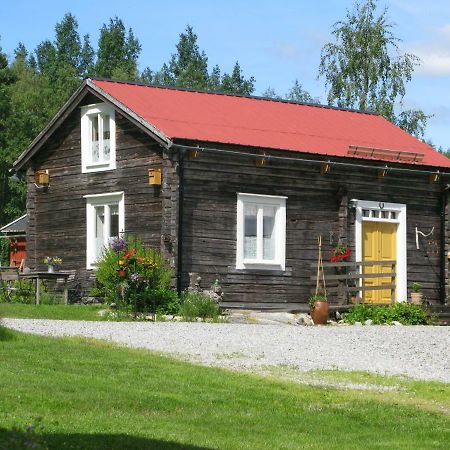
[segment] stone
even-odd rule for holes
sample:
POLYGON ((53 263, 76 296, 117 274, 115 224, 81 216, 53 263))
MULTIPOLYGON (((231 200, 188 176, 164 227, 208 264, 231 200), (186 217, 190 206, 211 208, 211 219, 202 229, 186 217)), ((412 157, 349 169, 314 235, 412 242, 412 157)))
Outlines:
POLYGON ((314 323, 309 314, 303 314, 299 314, 299 315, 297 319, 297 324, 300 325, 309 326, 313 326, 314 324, 314 323))
POLYGON ((391 325, 396 326, 403 326, 400 322, 396 321, 393 321, 391 324, 391 325))
POLYGON ((362 326, 362 323, 358 321, 353 324, 356 326, 362 326))
POLYGON ((373 320, 371 319, 367 319, 364 323, 364 325, 371 326, 369 325, 373 325, 373 320))
POLYGON ((337 321, 342 320, 340 319, 344 319, 343 318, 342 314, 338 311, 335 312, 335 317, 337 321))

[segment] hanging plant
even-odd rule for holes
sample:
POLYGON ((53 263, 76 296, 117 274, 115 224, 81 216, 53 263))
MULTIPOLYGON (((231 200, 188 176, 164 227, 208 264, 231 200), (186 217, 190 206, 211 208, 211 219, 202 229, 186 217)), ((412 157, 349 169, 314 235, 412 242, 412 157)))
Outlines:
POLYGON ((346 260, 350 256, 351 252, 351 248, 344 245, 339 245, 332 250, 332 255, 330 259, 330 262, 337 262, 346 260))

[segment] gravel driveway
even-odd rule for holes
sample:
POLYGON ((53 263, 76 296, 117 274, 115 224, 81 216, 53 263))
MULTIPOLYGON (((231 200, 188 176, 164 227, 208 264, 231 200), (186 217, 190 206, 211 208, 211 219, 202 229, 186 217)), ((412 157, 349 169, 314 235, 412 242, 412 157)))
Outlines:
POLYGON ((3 324, 17 330, 38 334, 56 336, 80 336, 107 340, 127 346, 145 348, 153 351, 177 355, 202 364, 240 369, 276 365, 285 365, 305 371, 319 369, 362 370, 391 375, 406 375, 412 378, 450 382, 450 327, 416 326, 357 326, 315 327, 280 325, 181 323, 157 323, 97 322, 15 319, 2 319, 3 324))

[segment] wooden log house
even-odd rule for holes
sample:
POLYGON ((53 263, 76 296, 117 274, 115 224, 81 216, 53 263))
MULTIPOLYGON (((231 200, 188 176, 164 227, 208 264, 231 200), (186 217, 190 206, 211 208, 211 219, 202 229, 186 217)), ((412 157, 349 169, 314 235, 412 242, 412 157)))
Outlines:
POLYGON ((426 300, 432 304, 446 304, 448 287, 449 216, 448 199, 450 160, 378 115, 330 107, 259 98, 201 92, 88 78, 14 164, 17 171, 27 172, 28 267, 42 269, 44 255, 61 255, 65 269, 76 273, 75 280, 88 287, 95 277, 95 262, 110 238, 121 233, 138 236, 147 244, 161 248, 174 270, 178 290, 187 288, 190 273, 200 274, 204 288, 218 280, 224 291, 224 307, 305 311, 313 287, 319 234, 323 239, 325 260, 329 258, 338 245, 352 249, 343 277, 338 266, 326 267, 331 303, 341 305, 354 301, 374 302, 405 301, 412 282, 421 282, 426 300))

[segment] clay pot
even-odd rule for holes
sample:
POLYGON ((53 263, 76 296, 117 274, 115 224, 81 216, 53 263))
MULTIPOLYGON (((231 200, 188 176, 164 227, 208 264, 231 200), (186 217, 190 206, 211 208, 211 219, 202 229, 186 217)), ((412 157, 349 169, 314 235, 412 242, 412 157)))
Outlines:
POLYGON ((311 317, 315 325, 324 325, 327 323, 329 311, 329 306, 327 301, 316 301, 313 307, 311 307, 311 317))
POLYGON ((117 271, 118 277, 122 279, 126 278, 127 274, 127 271, 123 269, 118 269, 117 271))
POLYGON ((411 303, 414 304, 418 305, 422 305, 422 301, 423 295, 421 292, 413 292, 409 295, 411 295, 411 303))

